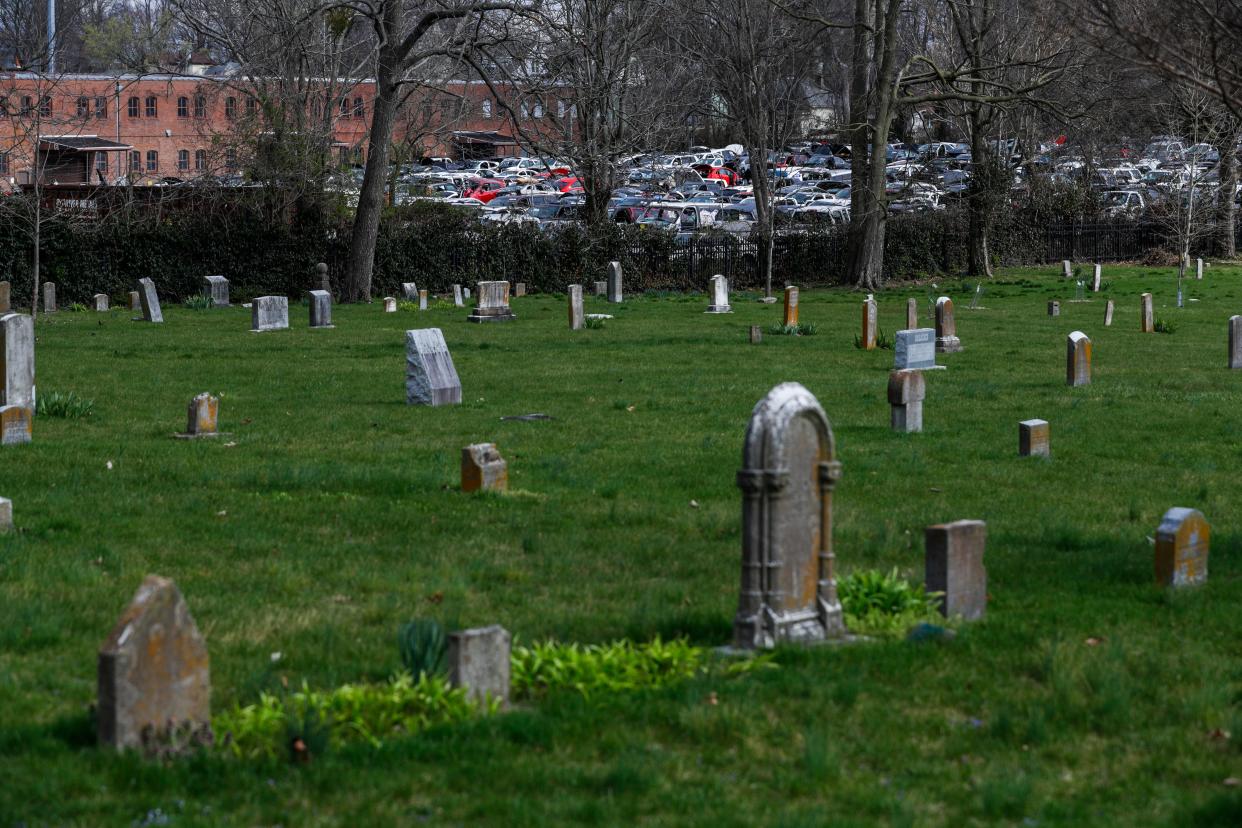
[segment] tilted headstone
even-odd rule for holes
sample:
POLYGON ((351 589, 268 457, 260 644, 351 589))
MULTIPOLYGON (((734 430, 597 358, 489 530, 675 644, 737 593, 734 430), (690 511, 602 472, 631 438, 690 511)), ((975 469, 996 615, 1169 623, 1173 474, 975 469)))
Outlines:
POLYGON ((9 281, 0 281, 0 314, 11 312, 11 286, 9 281))
POLYGON ((1236 315, 1229 319, 1229 369, 1242 369, 1242 316, 1236 315))
POLYGON ((513 295, 515 297, 522 297, 526 295, 526 284, 519 282, 514 284, 513 295))
POLYGON ((568 318, 570 330, 581 330, 584 326, 584 309, 583 304, 582 285, 569 285, 567 298, 568 308, 568 318))
POLYGON ((594 282, 595 296, 607 296, 607 280, 604 281, 598 281, 594 282))
POLYGON ((956 334, 955 320, 953 303, 950 298, 941 296, 936 301, 936 352, 941 353, 954 353, 963 350, 960 340, 956 334))
POLYGON ((98 742, 121 749, 141 747, 145 740, 171 726, 189 723, 207 726, 210 722, 210 675, 208 649, 179 590, 171 580, 149 574, 98 653, 98 742))
POLYGON ((398 311, 397 299, 394 297, 385 297, 383 300, 384 312, 389 313, 394 313, 398 311))
POLYGON ((462 288, 460 284, 452 284, 453 292, 453 299, 455 307, 463 307, 464 303, 463 299, 462 288))
POLYGON ((925 531, 925 591, 943 593, 940 610, 946 618, 960 617, 966 620, 977 620, 985 614, 987 599, 987 575, 984 563, 987 530, 985 521, 976 520, 960 520, 952 523, 929 526, 925 531))
POLYGON ((34 410, 36 403, 35 370, 34 350, 35 342, 33 318, 26 314, 8 313, 0 317, 0 404, 20 406, 34 410))
POLYGON ((209 437, 218 435, 217 423, 219 399, 207 393, 203 393, 194 397, 189 403, 186 436, 195 437, 209 437))
POLYGON ((402 288, 403 298, 409 301, 417 301, 418 297, 418 288, 415 282, 404 282, 401 286, 402 288))
POLYGON ((0 409, 0 445, 12 445, 27 444, 32 442, 32 432, 33 408, 18 405, 2 405, 0 409))
POLYGON ((710 303, 705 313, 716 314, 724 314, 733 312, 729 303, 729 292, 727 279, 722 275, 713 275, 709 282, 710 303))
POLYGON ((1035 456, 1050 457, 1050 440, 1049 423, 1041 419, 1033 419, 1019 422, 1019 456, 1035 456))
POLYGON ((1059 301, 1049 301, 1047 306, 1048 316, 1053 317, 1059 316, 1060 312, 1060 305, 1059 301))
POLYGON ((887 392, 891 410, 891 427, 893 431, 901 433, 916 433, 922 431, 922 410, 926 391, 925 378, 921 372, 910 370, 890 372, 887 392))
POLYGON ((11 499, 0 497, 0 532, 7 532, 13 529, 13 521, 12 504, 11 499))
POLYGON ((109 309, 109 297, 105 294, 100 293, 93 296, 94 306, 96 312, 107 312, 109 309))
POLYGON ((875 299, 870 295, 862 304, 862 316, 861 345, 863 350, 872 350, 876 349, 878 318, 878 305, 875 299))
POLYGON ((760 344, 762 341, 762 328, 758 325, 752 325, 749 329, 749 340, 750 344, 760 344))
POLYGON ((419 292, 418 302, 419 300, 419 310, 424 311, 428 309, 428 291, 422 288, 419 292))
POLYGON ((288 316, 288 296, 260 296, 253 299, 251 308, 252 314, 252 331, 261 332, 288 329, 289 325, 288 316))
POLYGON ((230 307, 229 280, 221 275, 209 275, 204 277, 204 295, 210 298, 212 307, 230 307))
POLYGON ((832 531, 832 496, 841 473, 830 423, 816 398, 798 382, 777 385, 755 406, 746 432, 742 468, 736 476, 742 495, 742 569, 738 611, 734 623, 734 646, 739 649, 770 648, 781 642, 810 642, 847 636, 836 588, 832 531))
POLYGON ((407 375, 406 382, 407 404, 435 406, 461 404, 461 384, 441 330, 437 328, 406 330, 407 375))
POLYGON ((1211 529, 1202 513, 1194 509, 1178 507, 1167 511, 1156 533, 1155 560, 1155 573, 1158 584, 1179 587, 1201 584, 1207 581, 1211 529))
POLYGON ((1066 384, 1072 387, 1089 385, 1091 381, 1092 345, 1089 337, 1081 331, 1074 331, 1067 338, 1066 384))
POLYGON ((141 311, 142 307, 139 291, 129 291, 129 309, 132 311, 141 311))
POLYGON ((1149 293, 1143 293, 1141 296, 1141 333, 1154 333, 1154 327, 1153 296, 1149 293))
POLYGON ((478 298, 473 313, 467 317, 467 321, 478 323, 505 322, 517 319, 510 307, 510 283, 506 281, 484 281, 478 283, 478 298))
POLYGON ((936 330, 929 328, 898 331, 895 336, 894 353, 895 357, 894 370, 929 370, 944 367, 936 365, 936 330))
POLYGON ((143 278, 138 280, 138 291, 144 320, 153 323, 163 323, 162 312, 155 284, 151 278, 143 278))
POLYGON ((1101 291, 1102 271, 1102 267, 1099 263, 1093 264, 1093 272, 1092 291, 1097 293, 1101 291))
POLYGON ((799 289, 795 286, 786 286, 784 293, 783 318, 783 325, 787 327, 798 325, 799 315, 799 289))
POLYGON ((481 443, 463 447, 461 455, 461 488, 463 492, 488 491, 507 491, 508 483, 507 464, 493 443, 481 443))
POLYGON ((906 312, 907 317, 905 329, 910 330, 918 328, 918 300, 912 297, 907 299, 906 312))
POLYGON ((55 283, 49 281, 43 283, 42 287, 43 305, 43 313, 53 313, 58 310, 55 283))
POLYGON ((331 286, 328 271, 327 263, 321 262, 316 264, 315 268, 316 274, 316 282, 320 290, 331 292, 331 286))
POLYGON ((1113 320, 1115 308, 1115 300, 1109 299, 1106 303, 1105 319, 1104 324, 1107 327, 1111 326, 1113 320))
POLYGON ((1203 278, 1204 263, 1202 258, 1197 258, 1196 262, 1196 266, 1195 275, 1196 280, 1202 280, 1203 278))
POLYGON ((1064 279, 1070 279, 1072 276, 1072 271, 1071 264, 1070 260, 1062 260, 1062 271, 1064 279))
POLYGON ((480 704, 490 700, 498 704, 502 710, 508 707, 510 692, 511 640, 510 633, 498 624, 488 627, 464 630, 451 633, 448 638, 447 659, 449 667, 449 678, 451 686, 466 689, 468 700, 480 704))
POLYGON ((620 262, 616 261, 611 261, 608 266, 607 289, 607 298, 610 303, 619 303, 623 302, 623 281, 622 268, 620 262))
POLYGON ((332 321, 332 297, 328 291, 318 290, 308 291, 309 307, 309 327, 319 329, 329 329, 334 327, 332 321))

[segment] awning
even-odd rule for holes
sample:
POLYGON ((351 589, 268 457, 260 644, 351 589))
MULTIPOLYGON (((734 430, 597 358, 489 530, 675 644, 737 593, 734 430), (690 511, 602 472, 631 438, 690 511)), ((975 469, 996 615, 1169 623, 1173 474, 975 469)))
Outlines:
POLYGON ((48 151, 55 150, 77 152, 103 152, 132 150, 132 146, 102 139, 96 136, 41 136, 39 140, 41 151, 48 151))
POLYGON ((458 143, 496 145, 510 145, 518 143, 514 138, 497 132, 477 131, 455 131, 450 133, 452 140, 458 143))

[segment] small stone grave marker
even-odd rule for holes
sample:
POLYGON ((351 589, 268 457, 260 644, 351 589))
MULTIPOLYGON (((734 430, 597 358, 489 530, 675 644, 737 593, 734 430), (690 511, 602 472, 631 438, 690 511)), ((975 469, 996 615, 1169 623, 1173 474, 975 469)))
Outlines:
POLYGON ((424 311, 428 309, 428 291, 422 288, 419 292, 419 310, 424 311))
POLYGON ((863 350, 872 350, 876 348, 878 318, 878 304, 872 295, 868 295, 867 299, 862 304, 862 315, 861 346, 863 350))
POLYGON ((1033 456, 1050 457, 1050 442, 1049 423, 1041 419, 1033 419, 1019 422, 1019 455, 1024 457, 1033 456))
POLYGON ((109 309, 109 297, 105 294, 100 293, 93 296, 94 306, 96 312, 107 312, 109 309))
POLYGON ((463 492, 488 491, 507 492, 508 484, 507 464, 493 443, 481 443, 463 447, 461 455, 461 487, 463 492))
POLYGON ((799 318, 799 291, 797 286, 786 286, 784 291, 783 322, 784 326, 788 327, 797 325, 799 318))
POLYGON ((905 329, 912 330, 918 328, 918 300, 912 297, 907 299, 906 308, 906 325, 905 329))
POLYGON ((954 309, 952 299, 942 296, 937 299, 936 306, 936 353, 955 353, 963 350, 960 340, 956 334, 954 309))
POLYGON ((34 352, 35 341, 33 318, 27 314, 10 313, 0 316, 0 404, 21 406, 33 410, 36 404, 35 369, 34 352))
POLYGON ((930 526, 925 529, 925 591, 943 593, 940 610, 946 618, 960 617, 966 620, 977 620, 985 615, 987 599, 987 575, 984 563, 986 540, 986 522, 978 520, 961 520, 950 523, 930 526))
POLYGON ((1229 342, 1229 369, 1242 369, 1242 316, 1236 315, 1230 318, 1228 338, 1229 342))
POLYGON ((139 291, 129 291, 129 309, 134 312, 141 311, 142 308, 139 291))
POLYGON ((926 389, 924 375, 918 370, 902 370, 890 372, 887 392, 891 410, 891 427, 894 432, 903 433, 917 433, 922 431, 922 412, 926 389))
POLYGON ((1195 280, 1203 280, 1204 263, 1203 258, 1197 258, 1196 263, 1195 280))
POLYGON ((1154 333, 1154 327, 1153 296, 1149 293, 1143 293, 1141 296, 1141 333, 1154 333))
POLYGON ((568 287, 568 319, 570 331, 574 331, 583 329, 585 323, 584 316, 582 285, 575 284, 568 287))
POLYGON ((750 344, 760 344, 762 341, 762 330, 760 325, 751 325, 749 328, 749 340, 750 344))
POLYGON ((308 292, 309 306, 309 327, 315 329, 330 329, 334 327, 332 320, 332 297, 328 291, 320 290, 312 290, 308 292))
POLYGON ((936 364, 937 343, 936 330, 927 328, 900 331, 895 334, 894 356, 894 370, 935 370, 945 368, 936 364))
POLYGON ((1048 316, 1053 317, 1058 317, 1060 313, 1060 305, 1059 301, 1052 300, 1054 301, 1049 301, 1047 306, 1048 316))
POLYGON ((617 261, 613 261, 608 264, 607 287, 607 298, 610 303, 619 303, 623 302, 623 277, 621 264, 617 261))
POLYGON ((58 311, 55 283, 49 281, 43 283, 42 287, 43 305, 43 313, 54 313, 58 311))
POLYGON ((12 445, 27 444, 32 442, 32 431, 33 409, 25 406, 8 404, 0 407, 0 445, 12 445))
POLYGON ((606 296, 607 292, 607 280, 603 281, 598 281, 594 282, 595 296, 606 296))
POLYGON ((517 282, 514 286, 513 297, 522 297, 526 295, 526 283, 517 282))
POLYGON ((1179 587, 1203 584, 1207 579, 1211 529, 1201 511, 1176 506, 1166 512, 1156 534, 1155 561, 1156 581, 1162 585, 1179 587))
POLYGON ((211 307, 230 307, 229 280, 222 275, 209 275, 204 278, 204 294, 211 299, 211 307))
POLYGON ((1109 299, 1106 303, 1105 319, 1104 323, 1106 327, 1110 327, 1113 321, 1115 309, 1115 300, 1109 299))
POLYGON ((383 308, 385 313, 396 313, 398 308, 396 297, 384 297, 383 302, 383 308))
POLYGON ((188 416, 186 433, 176 435, 184 439, 212 438, 219 436, 217 425, 219 399, 205 392, 194 397, 190 402, 188 408, 188 416))
POLYGON ((437 328, 406 330, 407 375, 406 380, 407 404, 436 406, 460 404, 462 391, 460 381, 441 330, 437 328))
POLYGON ((1101 291, 1102 270, 1101 264, 1097 263, 1093 265, 1093 272, 1092 291, 1097 293, 1101 291))
POLYGON ((331 292, 331 286, 329 276, 327 263, 320 262, 315 265, 316 279, 318 289, 331 292))
POLYGON ((727 279, 722 275, 717 274, 711 277, 709 284, 710 303, 705 313, 714 314, 725 314, 733 312, 729 303, 729 292, 727 279))
POLYGON ((507 322, 517 318, 510 308, 510 285, 508 281, 485 281, 477 283, 479 293, 474 312, 467 317, 467 321, 477 323, 507 322))
POLYGON ((1062 260, 1062 270, 1063 278, 1068 280, 1068 279, 1072 278, 1072 271, 1071 264, 1070 260, 1062 260))
POLYGON ((14 525, 13 521, 12 504, 11 499, 0 497, 0 533, 11 531, 14 525))
POLYGON ((144 320, 151 323, 162 323, 162 312, 155 284, 151 278, 138 279, 139 297, 144 320))
POLYGON ((463 289, 463 295, 466 300, 470 299, 472 295, 471 290, 467 287, 463 289))
POLYGON ((1081 331, 1074 331, 1067 338, 1067 347, 1066 380, 1068 386, 1075 387, 1089 385, 1091 381, 1092 344, 1090 338, 1081 331))
POLYGON ((405 282, 401 284, 402 290, 403 298, 409 301, 416 301, 418 297, 418 288, 415 282, 405 282))
POLYGON ((1072 301, 1079 303, 1087 301, 1085 297, 1085 282, 1079 279, 1076 283, 1075 299, 1072 301))
POLYGON ((464 630, 451 633, 448 638, 447 660, 449 667, 449 679, 452 686, 465 689, 469 700, 481 705, 490 700, 498 703, 501 709, 508 708, 510 689, 511 635, 502 626, 493 625, 488 627, 464 630))
POLYGON ((261 332, 288 329, 288 296, 261 296, 254 298, 251 309, 252 313, 252 332, 261 332))
POLYGON ((464 307, 462 288, 460 284, 453 284, 453 299, 455 307, 464 307))

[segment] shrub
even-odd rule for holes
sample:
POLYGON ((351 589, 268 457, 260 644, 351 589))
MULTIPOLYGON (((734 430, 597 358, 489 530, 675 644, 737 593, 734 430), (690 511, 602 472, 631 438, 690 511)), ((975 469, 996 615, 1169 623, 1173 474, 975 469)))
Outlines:
POLYGON ((853 632, 883 636, 902 635, 909 627, 921 621, 940 620, 939 611, 941 593, 926 593, 923 585, 912 583, 901 577, 895 568, 886 573, 878 570, 860 570, 838 580, 838 596, 841 602, 847 625, 853 632))
POLYGON ((447 638, 444 628, 439 622, 433 619, 418 619, 401 626, 398 633, 398 645, 402 663, 412 678, 417 679, 427 676, 442 675, 446 671, 447 638))
POLYGON ((208 295, 199 293, 201 294, 193 294, 189 296, 184 300, 183 304, 187 309, 196 310, 206 310, 212 308, 213 304, 212 297, 208 295))

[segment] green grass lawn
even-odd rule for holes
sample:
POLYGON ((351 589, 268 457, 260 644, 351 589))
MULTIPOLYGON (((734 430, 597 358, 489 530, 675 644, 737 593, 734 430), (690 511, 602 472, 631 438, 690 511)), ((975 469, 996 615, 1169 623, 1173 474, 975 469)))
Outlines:
MULTIPOLYGON (((380 305, 335 308, 335 330, 307 330, 305 305, 291 307, 292 331, 250 334, 248 309, 165 309, 165 325, 131 323, 129 311, 61 313, 37 322, 38 391, 74 392, 96 403, 88 419, 37 418, 33 445, 0 449, 0 495, 12 498, 18 532, 0 538, 0 825, 241 825, 878 825, 1242 825, 1242 655, 1242 373, 1226 370, 1227 318, 1242 311, 1242 270, 1214 266, 1179 311, 1168 271, 1105 267, 1107 290, 1080 305, 1054 268, 1005 272, 970 311, 970 285, 940 283, 955 300, 963 353, 939 357, 949 370, 929 374, 922 435, 892 434, 885 392, 893 352, 855 350, 862 296, 852 291, 802 291, 800 321, 817 325, 815 336, 770 336, 781 309, 735 296, 732 316, 703 315, 707 296, 587 300, 587 311, 616 314, 601 330, 568 331, 563 296, 514 298, 514 324, 468 325, 465 308, 384 314, 380 305), (686 637, 703 646, 729 643, 740 574, 740 495, 734 483, 750 409, 777 382, 805 384, 830 416, 844 473, 835 495, 838 571, 892 567, 921 580, 925 525, 969 517, 988 521, 989 614, 944 645, 895 641, 778 652, 775 667, 738 678, 702 677, 658 691, 590 698, 564 693, 503 715, 330 753, 306 766, 229 759, 214 753, 163 764, 97 750, 90 717, 98 647, 147 572, 175 579, 209 643, 216 710, 279 688, 385 679, 398 669, 397 625, 431 615, 455 627, 502 623, 522 642, 686 637), (1214 527, 1208 585, 1173 595, 1154 586, 1151 535, 1170 506, 1198 507, 1214 527), (460 408, 404 405, 404 329, 442 327, 464 386, 460 408), (458 491, 461 446, 493 440, 510 464, 508 496, 465 496, 458 491), (223 440, 178 442, 191 396, 218 393, 223 440), (1065 387, 1065 336, 1079 328, 1094 341, 1094 384, 1065 387), (1017 423, 1034 417, 1051 421, 1052 461, 1017 457, 1017 423), (1173 335, 1139 333, 1139 293, 1154 292, 1157 316, 1176 324, 1173 335), (502 423, 501 417, 537 412, 554 420, 502 423), (1113 327, 1103 327, 1105 299, 1118 303, 1113 327), (750 324, 764 325, 763 344, 747 344, 750 324)), ((926 289, 880 293, 880 326, 889 337, 904 325, 906 297, 920 298, 920 320, 930 327, 926 289)))

